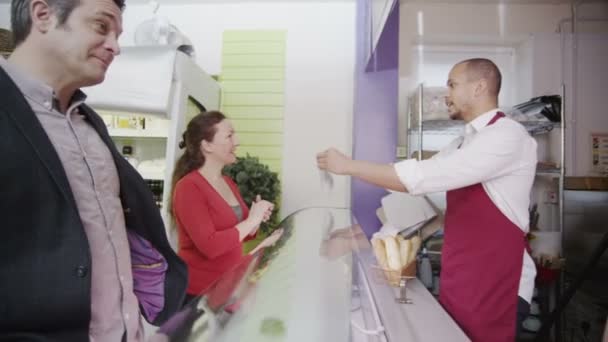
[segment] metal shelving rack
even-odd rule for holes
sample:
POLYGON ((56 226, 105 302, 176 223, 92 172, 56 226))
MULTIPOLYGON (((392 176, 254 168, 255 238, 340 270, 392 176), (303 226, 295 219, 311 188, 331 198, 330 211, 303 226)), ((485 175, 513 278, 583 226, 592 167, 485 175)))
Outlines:
POLYGON ((414 97, 417 97, 418 107, 414 110, 411 104, 408 107, 407 131, 408 135, 407 144, 407 155, 411 157, 413 151, 411 138, 408 136, 412 133, 418 134, 417 141, 418 160, 422 157, 423 144, 423 138, 425 134, 436 135, 454 135, 459 134, 464 126, 464 122, 457 120, 430 120, 424 121, 423 118, 424 107, 422 102, 424 98, 424 87, 421 82, 416 89, 414 97), (417 119, 417 125, 414 126, 412 122, 412 115, 415 110, 417 119))
MULTIPOLYGON (((422 83, 416 88, 415 95, 417 98, 418 105, 415 110, 417 118, 417 126, 413 127, 411 118, 414 110, 409 106, 407 125, 407 133, 417 133, 417 148, 418 154, 420 157, 423 149, 423 137, 425 134, 432 135, 457 135, 462 132, 465 125, 465 121, 448 119, 438 120, 423 120, 423 111, 424 87, 422 83)), ((563 166, 564 154, 564 145, 563 141, 565 137, 564 131, 563 119, 561 124, 548 121, 519 121, 533 137, 534 136, 547 133, 558 127, 562 130, 562 151, 561 162, 563 166)), ((408 136, 407 151, 410 156, 412 151, 411 145, 411 141, 408 136)), ((560 173, 560 167, 550 173, 560 173)), ((562 85, 561 98, 564 99, 564 90, 562 85)), ((563 100, 561 110, 563 114, 563 100)), ((544 174, 548 170, 542 170, 544 174)))
MULTIPOLYGON (((566 93, 565 84, 561 84, 559 93, 560 95, 560 123, 554 123, 555 127, 560 129, 559 136, 559 164, 556 168, 546 169, 537 169, 536 176, 546 176, 556 178, 558 183, 557 185, 558 227, 558 231, 560 235, 561 245, 563 250, 565 236, 564 232, 565 212, 564 206, 565 200, 565 182, 566 168, 565 164, 566 156, 566 124, 565 95, 566 93)), ((557 280, 554 286, 554 293, 549 293, 548 312, 543 319, 543 324, 547 323, 546 319, 556 307, 564 289, 565 282, 563 266, 565 264, 561 258, 559 273, 557 280)), ((562 327, 564 320, 564 313, 562 312, 560 316, 555 319, 550 335, 551 341, 561 342, 563 334, 562 327)), ((537 336, 537 339, 541 337, 537 336)))
MULTIPOLYGON (((564 225, 565 217, 565 211, 564 207, 565 199, 565 178, 566 170, 565 161, 566 155, 565 151, 566 143, 566 126, 565 95, 565 84, 562 82, 560 89, 560 95, 561 99, 560 112, 561 129, 560 134, 560 161, 559 188, 559 230, 561 237, 562 256, 565 243, 564 225)), ((561 315, 557 320, 555 326, 555 333, 556 341, 561 342, 562 330, 562 323, 565 317, 563 311, 561 315)), ((559 279, 556 290, 556 304, 563 292, 562 288, 565 282, 565 273, 563 269, 561 269, 559 279)))

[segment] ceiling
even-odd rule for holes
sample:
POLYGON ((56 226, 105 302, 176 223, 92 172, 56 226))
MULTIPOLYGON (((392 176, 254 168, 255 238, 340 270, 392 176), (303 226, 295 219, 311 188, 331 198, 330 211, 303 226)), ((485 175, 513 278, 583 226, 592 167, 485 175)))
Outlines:
MULTIPOLYGON (((409 3, 456 4, 564 4, 580 2, 583 3, 608 3, 608 0, 521 0, 398 0, 403 4, 409 3)), ((156 0, 160 5, 191 4, 214 4, 229 3, 233 4, 238 3, 293 3, 303 2, 307 3, 314 2, 353 2, 358 0, 156 0)), ((131 5, 140 5, 147 4, 151 0, 126 0, 127 6, 131 5)), ((0 4, 10 4, 11 0, 0 0, 0 4)))
MULTIPOLYGON (((257 3, 280 2, 314 2, 311 0, 156 0, 159 4, 163 5, 178 4, 193 4, 216 3, 252 3, 259 2, 257 3)), ((126 0, 127 7, 130 4, 146 4, 151 0, 126 0)), ((319 2, 352 2, 357 0, 314 0, 314 1, 319 2)), ((0 0, 0 4, 10 4, 11 0, 0 0)))
MULTIPOLYGON (((304 0, 156 0, 159 4, 163 5, 176 4, 188 4, 221 3, 252 3, 259 2, 257 3, 278 2, 311 2, 304 0)), ((144 4, 149 2, 151 0, 126 0, 127 5, 130 4, 144 4)), ((317 0, 317 2, 350 2, 356 0, 317 0)))
POLYGON ((400 0, 400 3, 434 3, 457 4, 565 4, 578 2, 591 3, 608 3, 608 0, 588 0, 584 1, 570 0, 400 0))
MULTIPOLYGON (((530 4, 534 3, 538 4, 565 3, 577 2, 575 0, 400 0, 401 3, 446 3, 450 4, 467 3, 491 4, 508 3, 530 4)), ((311 2, 312 0, 155 0, 162 5, 177 4, 229 3, 234 3, 273 2, 311 2)), ((149 0, 126 0, 127 4, 144 4, 149 2, 149 0)), ((351 2, 356 0, 313 0, 318 2, 351 2)), ((604 2, 608 3, 608 0, 588 0, 582 2, 604 2)), ((0 4, 7 4, 11 2, 11 0, 0 0, 0 4)))

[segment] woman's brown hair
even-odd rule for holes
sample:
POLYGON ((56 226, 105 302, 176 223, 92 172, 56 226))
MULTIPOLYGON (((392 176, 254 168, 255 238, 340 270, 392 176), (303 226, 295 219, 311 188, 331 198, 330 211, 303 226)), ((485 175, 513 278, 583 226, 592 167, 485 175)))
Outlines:
POLYGON ((171 186, 171 196, 169 202, 169 211, 173 217, 173 199, 176 183, 188 173, 203 166, 205 159, 200 147, 203 140, 211 142, 217 131, 216 125, 227 118, 224 114, 218 111, 210 111, 200 113, 193 117, 188 124, 186 130, 182 136, 182 140, 179 144, 180 149, 185 149, 184 152, 177 161, 173 172, 171 186))

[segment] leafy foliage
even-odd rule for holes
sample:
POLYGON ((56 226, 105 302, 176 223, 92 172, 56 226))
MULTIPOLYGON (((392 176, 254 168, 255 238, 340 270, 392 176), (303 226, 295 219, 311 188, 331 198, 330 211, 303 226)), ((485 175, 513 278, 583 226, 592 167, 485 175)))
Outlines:
POLYGON ((280 182, 277 173, 270 170, 267 165, 261 163, 258 157, 251 156, 247 153, 246 157, 238 157, 235 163, 224 168, 224 173, 233 179, 237 184, 245 203, 250 205, 258 194, 264 199, 274 204, 274 210, 268 222, 262 223, 260 230, 264 233, 268 234, 276 228, 279 222, 280 182))

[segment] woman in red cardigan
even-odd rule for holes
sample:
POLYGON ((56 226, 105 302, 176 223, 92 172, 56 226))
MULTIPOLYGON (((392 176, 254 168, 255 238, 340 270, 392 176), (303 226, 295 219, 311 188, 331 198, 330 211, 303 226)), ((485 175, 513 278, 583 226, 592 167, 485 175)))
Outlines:
MULTIPOLYGON (((273 211, 273 204, 259 198, 248 209, 234 181, 221 173, 224 166, 234 163, 236 159, 235 150, 239 144, 231 122, 221 113, 217 111, 199 113, 190 121, 179 148, 185 148, 184 154, 177 161, 172 180, 173 185, 172 212, 177 223, 178 241, 178 255, 187 263, 189 274, 187 299, 203 294, 223 274, 239 264, 243 257, 242 242, 255 236, 260 223, 268 219, 273 211)), ((261 246, 270 245, 279 238, 274 234, 261 243, 261 246)))

